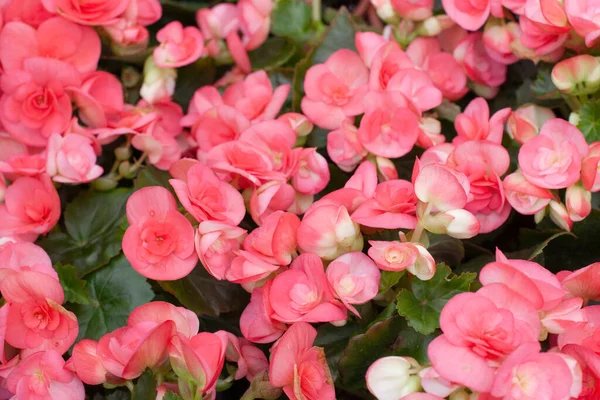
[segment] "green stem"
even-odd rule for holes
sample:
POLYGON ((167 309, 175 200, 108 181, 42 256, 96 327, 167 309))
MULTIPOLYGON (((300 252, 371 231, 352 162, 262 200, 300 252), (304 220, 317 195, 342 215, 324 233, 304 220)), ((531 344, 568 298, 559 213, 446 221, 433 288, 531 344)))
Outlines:
POLYGON ((315 24, 319 25, 322 23, 321 18, 321 0, 312 0, 312 19, 315 24))
POLYGON ((126 381, 125 384, 126 386, 133 395, 134 389, 134 385, 132 381, 126 381))
POLYGON ((424 226, 423 225, 420 221, 425 218, 428 217, 431 212, 432 208, 432 203, 428 203, 425 210, 423 214, 419 219, 419 221, 411 237, 411 242, 416 243, 418 243, 421 237, 424 230, 424 226))
POLYGON ((139 168, 146 159, 147 157, 147 153, 143 153, 142 156, 132 165, 134 166, 138 168, 139 168))

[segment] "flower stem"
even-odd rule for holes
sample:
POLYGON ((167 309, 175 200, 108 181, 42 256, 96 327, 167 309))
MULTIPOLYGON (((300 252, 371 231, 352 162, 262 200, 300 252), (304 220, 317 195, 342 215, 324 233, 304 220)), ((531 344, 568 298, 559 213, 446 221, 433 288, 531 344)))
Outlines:
POLYGON ((312 18, 314 24, 319 25, 322 23, 321 18, 321 0, 312 0, 312 18))
POLYGON ((421 220, 427 217, 428 217, 431 212, 432 208, 432 203, 428 203, 424 212, 420 217, 416 227, 411 237, 411 242, 416 243, 418 243, 421 237, 424 230, 424 226, 421 222, 421 220))

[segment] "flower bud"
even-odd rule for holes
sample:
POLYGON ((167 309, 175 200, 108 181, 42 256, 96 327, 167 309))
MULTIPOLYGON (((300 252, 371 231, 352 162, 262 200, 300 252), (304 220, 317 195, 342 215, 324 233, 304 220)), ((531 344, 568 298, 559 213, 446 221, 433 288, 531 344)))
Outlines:
POLYGON ((463 209, 456 209, 441 213, 439 213, 431 219, 438 222, 440 229, 446 231, 444 233, 452 237, 459 239, 467 239, 476 236, 479 232, 480 228, 480 224, 476 217, 471 213, 463 209))
POLYGON ((586 190, 580 182, 567 188, 566 192, 565 201, 569 217, 572 221, 577 222, 582 220, 588 216, 591 212, 592 205, 591 204, 591 192, 586 190))
POLYGON ((156 65, 154 61, 154 57, 151 56, 146 59, 144 66, 144 82, 140 90, 140 94, 143 99, 152 104, 171 97, 175 90, 177 74, 176 69, 172 68, 161 68, 156 65))
POLYGON ((393 162, 389 159, 384 157, 376 157, 375 162, 376 163, 377 171, 381 181, 384 182, 390 180, 398 179, 398 173, 396 167, 393 162))
POLYGON ((93 181, 92 184, 97 190, 102 191, 107 191, 115 188, 118 184, 118 180, 116 180, 114 176, 112 176, 108 175, 108 176, 101 177, 93 181))
POLYGON ((389 24, 397 24, 399 21, 399 17, 393 8, 390 0, 371 0, 371 3, 375 9, 378 16, 384 21, 389 24))
POLYGON ((309 135, 315 126, 309 121, 307 117, 299 113, 290 112, 282 115, 277 118, 277 120, 284 122, 290 125, 291 127, 296 133, 298 137, 304 137, 309 135))
POLYGON ((142 77, 138 70, 130 66, 122 68, 121 77, 121 81, 124 87, 130 89, 136 87, 139 83, 142 77))
POLYGON ((124 146, 120 147, 117 147, 114 151, 117 160, 123 161, 127 160, 132 156, 132 152, 130 147, 128 146, 124 146))
POLYGON ((549 204, 549 214, 552 221, 558 226, 562 229, 570 232, 572 228, 573 221, 570 219, 569 214, 564 204, 553 200, 549 204))
POLYGON ((518 57, 514 55, 511 46, 512 43, 519 34, 519 28, 517 24, 513 22, 506 24, 500 24, 495 20, 491 20, 485 27, 483 36, 483 40, 486 52, 493 60, 503 64, 508 65, 518 61, 518 57))
POLYGON ((511 113, 507 121, 507 131, 510 136, 519 143, 523 144, 533 137, 537 136, 542 125, 549 120, 555 118, 555 115, 551 109, 533 104, 530 104, 519 108, 511 113))
POLYGON ((551 75, 552 81, 560 91, 573 95, 588 94, 596 92, 600 87, 600 61, 596 58, 592 56, 584 54, 573 57, 562 61, 556 64, 553 69, 551 75))
POLYGON ((432 16, 426 19, 419 24, 416 29, 416 33, 421 36, 426 36, 431 37, 439 35, 444 30, 449 28, 455 24, 447 15, 438 15, 436 16, 432 16))
POLYGON ((418 372, 420 367, 417 361, 409 357, 403 357, 392 356, 381 358, 373 363, 366 372, 367 389, 377 398, 381 400, 394 399, 399 399, 412 393, 419 391, 421 387, 418 372))

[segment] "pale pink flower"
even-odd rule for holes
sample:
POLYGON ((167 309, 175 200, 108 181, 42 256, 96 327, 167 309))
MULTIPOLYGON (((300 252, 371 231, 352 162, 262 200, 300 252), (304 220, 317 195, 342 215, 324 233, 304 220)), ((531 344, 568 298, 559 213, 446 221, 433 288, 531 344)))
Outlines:
POLYGON ((332 161, 342 170, 346 172, 352 171, 358 164, 364 160, 368 153, 358 139, 358 129, 348 120, 343 122, 341 127, 328 133, 327 138, 327 152, 332 161))
POLYGON ((54 181, 65 183, 83 183, 91 181, 99 177, 103 172, 103 168, 96 164, 96 155, 92 146, 92 141, 84 136, 73 134, 68 134, 64 136, 58 134, 54 134, 49 138, 47 150, 46 172, 52 177, 54 181))
POLYGON ((466 175, 449 167, 438 164, 430 164, 423 167, 418 173, 414 179, 414 187, 417 198, 424 203, 431 203, 434 210, 447 211, 458 209, 463 209, 468 202, 470 190, 470 182, 466 175))
POLYGON ((586 0, 582 1, 572 0, 566 0, 564 3, 565 12, 569 22, 577 34, 584 38, 587 46, 592 48, 600 35, 600 25, 597 20, 598 12, 598 2, 595 0, 586 0))
POLYGON ((589 148, 582 133, 574 126, 562 119, 550 119, 542 127, 539 135, 528 141, 521 148, 519 154, 519 165, 525 178, 532 183, 543 188, 554 189, 565 188, 579 181, 582 163, 582 159, 588 154, 589 148))
POLYGON ((347 117, 352 117, 364 113, 363 102, 367 90, 367 84, 369 71, 359 56, 355 53, 346 49, 342 49, 333 53, 324 64, 318 64, 311 67, 307 72, 304 84, 306 95, 302 100, 302 111, 310 120, 318 126, 325 129, 338 129, 347 117))
POLYGON ((123 239, 123 251, 135 270, 148 278, 162 280, 173 280, 181 278, 189 274, 196 264, 197 258, 194 248, 194 231, 189 221, 179 213, 175 199, 166 189, 156 186, 139 189, 127 201, 127 217, 130 224, 123 239))
POLYGON ((503 186, 508 203, 518 212, 525 215, 533 215, 545 208, 553 198, 552 193, 547 189, 541 188, 531 183, 524 178, 520 170, 517 171, 505 177, 503 182, 503 186))
POLYGON ((334 298, 334 294, 329 287, 321 259, 317 255, 310 253, 303 253, 293 261, 289 269, 283 272, 267 282, 264 287, 264 296, 272 308, 272 318, 285 323, 292 323, 301 321, 310 322, 329 322, 347 320, 347 311, 343 304, 334 298))
POLYGON ((276 387, 282 387, 287 396, 293 400, 332 400, 336 399, 333 381, 325 358, 324 349, 312 346, 318 332, 306 322, 298 322, 290 327, 281 339, 272 347, 271 352, 269 371, 270 384, 276 387))
POLYGON ((584 188, 581 184, 578 183, 567 188, 565 196, 565 203, 570 219, 574 222, 582 221, 584 219, 592 212, 592 193, 584 188))
POLYGON ((244 310, 240 318, 240 329, 244 337, 248 340, 255 343, 269 343, 274 341, 282 335, 286 329, 286 324, 272 318, 273 310, 269 302, 265 297, 265 293, 263 288, 255 288, 252 292, 250 302, 244 310))
POLYGON ((295 190, 300 193, 306 195, 312 195, 320 192, 328 185, 330 178, 330 174, 328 164, 326 159, 316 151, 316 148, 304 148, 299 157, 297 170, 292 177, 292 184, 295 190))
POLYGON ((154 50, 153 55, 156 65, 162 68, 178 68, 192 63, 199 59, 204 50, 204 39, 199 29, 195 27, 183 27, 179 21, 173 21, 157 32, 156 37, 160 44, 154 50))
POLYGON ((529 140, 538 135, 540 129, 546 121, 555 118, 555 114, 551 109, 539 106, 534 104, 530 104, 519 108, 513 111, 507 119, 507 133, 520 144, 524 144, 529 140))
POLYGON ((65 362, 60 353, 52 350, 48 350, 33 354, 23 359, 10 373, 7 378, 5 383, 8 390, 16 395, 12 398, 35 399, 52 399, 79 400, 85 397, 85 390, 83 384, 75 374, 69 370, 65 368, 65 362))
POLYGON ((494 25, 484 28, 483 41, 487 52, 491 58, 500 63, 508 65, 512 64, 519 60, 518 56, 514 54, 512 46, 513 42, 519 38, 520 34, 520 29, 517 23, 513 22, 506 23, 508 24, 494 25))
POLYGON ((391 3, 395 11, 402 17, 411 20, 421 21, 426 19, 432 15, 434 3, 432 0, 421 0, 417 1, 403 0, 392 0, 391 3))
POLYGON ((358 316, 359 314, 353 304, 363 304, 371 300, 377 295, 380 278, 380 271, 372 260, 367 256, 360 252, 349 252, 337 258, 328 265, 326 272, 327 279, 337 298, 352 312, 358 316))
POLYGON ((224 223, 211 221, 205 221, 200 223, 196 232, 195 239, 195 248, 202 265, 211 275, 220 280, 225 279, 225 275, 235 257, 235 251, 239 250, 246 234, 245 230, 236 226, 232 226, 224 223))
POLYGON ((445 10, 453 21, 454 21, 463 28, 471 31, 475 31, 482 27, 491 13, 495 17, 502 17, 503 15, 501 2, 498 0, 478 0, 474 1, 460 0, 443 0, 442 4, 445 10))
POLYGON ((16 243, 8 242, 0 245, 0 266, 2 269, 21 270, 30 270, 40 272, 49 275, 58 281, 58 275, 52 266, 50 258, 42 248, 32 243, 26 242, 18 242, 16 243))
POLYGON ((396 272, 407 270, 412 274, 423 280, 429 280, 434 276, 436 269, 436 264, 434 259, 424 246, 418 243, 413 243, 393 241, 388 242, 382 241, 368 241, 371 246, 368 252, 369 255, 381 270, 396 272))

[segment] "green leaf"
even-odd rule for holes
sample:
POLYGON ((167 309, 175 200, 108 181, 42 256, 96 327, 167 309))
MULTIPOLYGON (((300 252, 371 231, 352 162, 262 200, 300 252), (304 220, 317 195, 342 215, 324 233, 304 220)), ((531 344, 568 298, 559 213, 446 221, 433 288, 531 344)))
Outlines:
POLYGON ((297 44, 292 39, 280 37, 273 37, 268 39, 258 48, 248 53, 251 63, 254 70, 270 69, 282 66, 291 59, 299 48, 297 44))
POLYGON ((174 296, 180 301, 182 305, 200 315, 208 315, 217 317, 221 314, 236 311, 244 307, 249 301, 248 293, 239 286, 226 281, 219 281, 208 274, 201 264, 198 264, 194 270, 186 277, 175 281, 160 281, 158 282, 163 289, 174 296))
POLYGON ((283 36, 293 38, 297 40, 304 40, 311 34, 311 7, 305 0, 279 0, 271 15, 271 33, 276 36, 283 36))
POLYGON ((217 73, 216 67, 213 58, 209 57, 203 57, 194 63, 177 69, 177 79, 175 92, 173 96, 173 100, 183 107, 186 111, 191 100, 195 91, 201 87, 207 85, 214 83, 217 73))
POLYGON ((337 365, 342 356, 344 351, 347 346, 350 339, 354 336, 359 333, 361 329, 359 325, 355 323, 350 322, 341 327, 337 327, 331 324, 324 324, 318 328, 318 334, 314 344, 316 346, 323 347, 326 355, 328 364, 334 381, 338 379, 339 373, 337 365))
POLYGON ((54 267, 58 274, 60 282, 65 294, 65 301, 67 302, 81 304, 85 305, 89 304, 90 300, 88 293, 85 286, 86 282, 76 277, 77 271, 75 267, 71 265, 65 265, 58 263, 54 265, 54 267))
POLYGON ((556 233, 545 240, 537 246, 536 246, 528 257, 529 262, 530 261, 534 260, 543 254, 544 249, 549 245, 549 243, 555 239, 565 235, 569 235, 573 237, 576 237, 570 232, 562 231, 557 233, 556 233))
POLYGON ((123 231, 120 226, 122 221, 125 217, 125 208, 127 200, 131 193, 131 189, 120 188, 105 192, 84 192, 67 205, 64 217, 65 232, 60 231, 51 233, 41 240, 38 244, 47 251, 54 263, 73 264, 77 269, 77 277, 83 277, 89 273, 109 263, 111 259, 120 253, 123 231))
POLYGON ((464 273, 458 276, 452 274, 450 268, 444 264, 438 264, 436 272, 433 278, 427 281, 422 281, 418 279, 413 279, 412 284, 412 292, 404 289, 397 295, 397 307, 398 313, 406 318, 409 325, 413 327, 416 331, 426 335, 435 331, 439 326, 439 318, 441 310, 448 300, 457 294, 463 292, 468 291, 471 284, 476 277, 475 273, 464 273))
POLYGON ((149 165, 144 167, 143 167, 134 181, 134 189, 138 190, 144 187, 153 186, 160 186, 165 188, 169 190, 174 196, 175 194, 174 190, 169 182, 171 178, 170 174, 166 171, 160 170, 153 166, 149 165))
POLYGON ((465 255, 465 251, 463 243, 461 240, 445 235, 434 235, 429 235, 430 244, 427 250, 428 250, 437 263, 444 263, 452 266, 456 266, 461 262, 465 255))
POLYGON ((427 345, 435 337, 422 335, 407 325, 405 320, 397 316, 376 323, 363 334, 352 337, 339 362, 339 369, 343 387, 351 389, 365 387, 365 374, 369 366, 378 359, 385 356, 407 356, 412 357, 423 364, 427 362, 427 345))
POLYGON ((164 397, 163 396, 163 400, 182 400, 184 399, 180 396, 171 391, 167 391, 164 397))
POLYGON ((138 379, 133 390, 131 398, 133 400, 151 400, 156 399, 157 394, 156 385, 156 380, 152 371, 146 370, 138 379))
POLYGON ((97 394, 92 399, 96 400, 97 396, 101 399, 112 400, 129 400, 131 399, 131 395, 129 391, 127 390, 120 390, 118 389, 113 391, 105 397, 104 396, 100 397, 100 396, 101 395, 97 394))
POLYGON ((380 280, 379 289, 379 293, 384 293, 399 282, 401 278, 405 275, 405 271, 394 272, 392 271, 382 271, 380 280))
POLYGON ((355 35, 356 31, 352 22, 351 16, 347 9, 342 7, 339 11, 336 17, 332 22, 325 34, 321 42, 316 48, 315 52, 312 58, 312 64, 324 63, 328 59, 331 54, 340 49, 348 49, 356 51, 355 42, 355 35))
POLYGON ((551 80, 551 76, 552 66, 548 64, 542 64, 538 69, 538 73, 536 78, 531 87, 531 91, 534 96, 538 99, 546 100, 551 99, 557 99, 561 97, 560 91, 558 89, 551 80))
POLYGON ((580 121, 579 119, 578 127, 584 135, 588 143, 591 143, 596 141, 600 141, 600 101, 587 101, 579 111, 580 121))
POLYGON ((112 260, 109 265, 89 275, 86 279, 89 296, 91 301, 89 305, 77 304, 70 308, 77 316, 80 329, 77 341, 86 338, 97 340, 105 334, 125 325, 128 317, 133 309, 152 300, 154 295, 149 284, 144 277, 138 274, 131 266, 123 254, 112 260))

